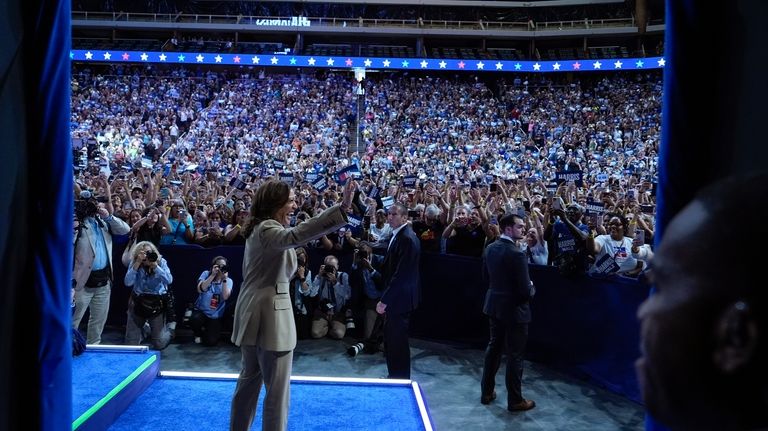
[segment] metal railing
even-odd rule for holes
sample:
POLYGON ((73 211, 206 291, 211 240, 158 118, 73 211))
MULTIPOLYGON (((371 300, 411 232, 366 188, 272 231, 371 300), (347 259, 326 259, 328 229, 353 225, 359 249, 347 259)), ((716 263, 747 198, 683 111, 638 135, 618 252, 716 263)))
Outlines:
MULTIPOLYGON (((306 17, 314 27, 398 28, 431 29, 494 30, 527 31, 608 28, 633 27, 637 25, 634 17, 611 19, 588 19, 564 21, 554 21, 534 23, 530 22, 481 21, 408 19, 379 19, 320 17, 306 17)), ((230 25, 252 25, 261 20, 285 20, 290 21, 291 17, 245 16, 194 14, 167 14, 145 13, 104 12, 72 11, 72 21, 96 21, 161 23, 221 24, 230 25)))

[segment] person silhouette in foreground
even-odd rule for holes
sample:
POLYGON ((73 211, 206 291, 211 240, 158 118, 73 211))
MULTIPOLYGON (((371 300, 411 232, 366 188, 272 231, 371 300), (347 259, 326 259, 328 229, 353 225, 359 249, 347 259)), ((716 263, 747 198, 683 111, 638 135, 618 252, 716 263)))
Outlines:
POLYGON ((749 252, 751 245, 768 237, 768 224, 765 219, 768 194, 768 172, 726 179, 706 188, 671 221, 651 264, 651 279, 658 290, 640 306, 642 357, 635 363, 643 398, 648 411, 655 419, 674 430, 747 430, 768 429, 768 291, 762 271, 765 260, 761 253, 749 252))

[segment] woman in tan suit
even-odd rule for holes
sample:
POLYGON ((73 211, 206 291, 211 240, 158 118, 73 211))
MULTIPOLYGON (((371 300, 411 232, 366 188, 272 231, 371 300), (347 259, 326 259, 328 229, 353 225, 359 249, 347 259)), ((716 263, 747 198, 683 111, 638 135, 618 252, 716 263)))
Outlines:
POLYGON ((241 348, 243 364, 232 401, 230 427, 232 431, 249 430, 253 421, 262 384, 266 386, 262 430, 277 431, 286 430, 290 395, 289 387, 293 353, 296 343, 296 334, 289 291, 291 278, 296 271, 297 261, 294 248, 336 230, 347 223, 346 212, 350 207, 356 184, 349 180, 345 186, 342 203, 332 207, 293 228, 289 228, 291 214, 297 209, 294 192, 286 182, 270 180, 259 187, 254 196, 250 211, 250 216, 243 233, 246 239, 243 263, 243 280, 236 304, 232 342, 241 348))

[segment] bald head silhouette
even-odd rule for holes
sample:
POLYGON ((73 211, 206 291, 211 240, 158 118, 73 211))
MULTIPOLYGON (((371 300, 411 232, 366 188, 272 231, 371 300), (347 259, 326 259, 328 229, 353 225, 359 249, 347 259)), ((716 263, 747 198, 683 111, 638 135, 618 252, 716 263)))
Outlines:
POLYGON ((651 263, 652 279, 658 291, 642 304, 638 312, 642 325, 641 333, 643 356, 637 363, 637 371, 645 406, 654 417, 675 430, 750 430, 768 428, 768 336, 766 292, 768 287, 764 269, 768 264, 760 246, 768 239, 768 220, 765 215, 768 196, 768 172, 724 179, 706 188, 671 221, 651 263))

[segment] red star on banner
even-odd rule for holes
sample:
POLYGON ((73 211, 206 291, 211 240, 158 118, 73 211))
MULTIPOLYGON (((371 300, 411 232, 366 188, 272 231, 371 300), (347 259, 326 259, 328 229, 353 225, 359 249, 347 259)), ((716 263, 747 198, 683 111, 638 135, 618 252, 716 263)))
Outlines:
POLYGON ((573 63, 572 66, 574 70, 579 70, 581 65, 579 62, 575 62, 577 63, 573 63))
POLYGON ((239 56, 235 56, 233 59, 234 63, 240 63, 240 59, 241 60, 239 56))
POLYGON ((127 61, 128 60, 129 60, 130 55, 127 53, 123 53, 122 55, 122 59, 127 61))
POLYGON ((351 67, 353 63, 353 61, 349 58, 348 57, 345 61, 346 66, 351 67))
POLYGON ((460 69, 464 69, 465 67, 465 63, 462 61, 461 60, 458 64, 458 66, 460 69))

